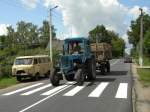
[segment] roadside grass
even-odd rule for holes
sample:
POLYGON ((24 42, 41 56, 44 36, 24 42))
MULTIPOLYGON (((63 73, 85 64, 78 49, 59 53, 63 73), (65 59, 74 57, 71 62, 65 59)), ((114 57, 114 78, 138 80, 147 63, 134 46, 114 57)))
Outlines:
POLYGON ((144 57, 144 65, 146 66, 150 66, 150 58, 148 57, 144 57))
MULTIPOLYGON (((143 58, 143 65, 146 66, 150 66, 150 58, 145 56, 143 58)), ((138 65, 139 64, 139 60, 138 57, 135 57, 135 61, 138 65)))
POLYGON ((140 81, 141 81, 143 85, 147 87, 148 86, 150 86, 150 69, 143 69, 139 68, 138 70, 137 68, 137 71, 140 77, 140 81))
POLYGON ((1 77, 0 80, 0 89, 1 89, 14 85, 19 83, 16 79, 15 77, 1 77))

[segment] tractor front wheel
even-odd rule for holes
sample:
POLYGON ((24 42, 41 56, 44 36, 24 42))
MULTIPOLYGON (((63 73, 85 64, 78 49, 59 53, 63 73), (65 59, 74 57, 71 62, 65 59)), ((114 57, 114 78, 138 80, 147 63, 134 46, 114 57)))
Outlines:
POLYGON ((50 80, 53 86, 59 86, 59 82, 60 80, 58 74, 59 76, 58 72, 59 71, 55 69, 50 75, 50 80))
POLYGON ((84 78, 83 71, 82 69, 78 69, 75 75, 76 77, 76 79, 77 85, 82 86, 84 82, 84 78))

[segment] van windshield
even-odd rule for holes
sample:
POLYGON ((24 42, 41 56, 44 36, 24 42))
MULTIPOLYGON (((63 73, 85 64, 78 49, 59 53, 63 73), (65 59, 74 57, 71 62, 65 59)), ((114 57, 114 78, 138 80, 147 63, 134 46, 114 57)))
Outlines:
POLYGON ((25 58, 23 59, 16 59, 15 64, 16 65, 28 65, 32 64, 32 58, 25 58))

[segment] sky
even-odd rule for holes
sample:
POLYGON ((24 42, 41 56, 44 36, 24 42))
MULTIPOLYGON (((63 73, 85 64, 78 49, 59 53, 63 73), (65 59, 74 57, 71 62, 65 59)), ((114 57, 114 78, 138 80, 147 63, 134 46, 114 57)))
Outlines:
POLYGON ((16 27, 17 22, 22 20, 27 22, 31 22, 39 26, 39 28, 42 24, 43 19, 44 20, 48 20, 49 15, 49 9, 55 7, 56 5, 59 7, 52 11, 52 22, 55 27, 57 30, 57 37, 61 39, 62 39, 73 36, 82 36, 86 37, 88 36, 88 32, 92 29, 97 25, 101 25, 101 24, 105 25, 107 29, 112 30, 116 32, 125 40, 127 48, 126 50, 128 53, 131 46, 128 42, 127 31, 127 30, 131 29, 129 28, 131 21, 131 20, 135 20, 139 15, 140 14, 139 9, 140 7, 144 9, 144 12, 150 14, 150 0, 0 0, 0 35, 2 35, 7 34, 7 30, 6 27, 10 25, 12 25, 15 29, 16 27))

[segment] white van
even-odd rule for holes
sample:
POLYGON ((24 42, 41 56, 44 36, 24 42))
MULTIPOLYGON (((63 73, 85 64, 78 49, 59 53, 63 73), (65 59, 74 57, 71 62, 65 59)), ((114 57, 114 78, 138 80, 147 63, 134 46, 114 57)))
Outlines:
POLYGON ((48 55, 38 55, 34 56, 26 56, 18 57, 16 58, 12 67, 12 74, 14 77, 15 75, 18 81, 22 81, 22 78, 30 77, 36 79, 34 80, 38 80, 39 77, 42 76, 48 77, 50 73, 50 60, 48 55))

